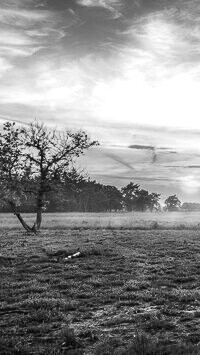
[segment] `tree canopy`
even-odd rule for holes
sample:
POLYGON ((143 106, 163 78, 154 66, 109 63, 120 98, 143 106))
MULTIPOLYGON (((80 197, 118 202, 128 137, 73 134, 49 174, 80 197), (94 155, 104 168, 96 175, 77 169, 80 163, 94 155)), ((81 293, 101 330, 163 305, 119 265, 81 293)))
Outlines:
POLYGON ((165 201, 166 209, 169 211, 176 211, 180 208, 181 204, 181 202, 176 195, 172 195, 168 197, 165 201))
POLYGON ((85 150, 98 144, 96 141, 91 141, 86 132, 82 131, 78 131, 74 132, 67 130, 61 132, 55 129, 49 129, 45 125, 35 121, 26 127, 16 128, 15 123, 5 123, 3 127, 3 131, 0 135, 0 175, 1 201, 9 204, 24 227, 28 231, 36 231, 40 229, 42 218, 42 213, 46 207, 48 193, 57 188, 68 178, 72 181, 79 175, 74 165, 76 158, 83 154, 85 150), (34 196, 34 201, 36 216, 36 220, 33 227, 30 227, 26 224, 18 211, 18 207, 23 203, 23 200, 27 200, 30 196, 34 196))
POLYGON ((160 200, 160 194, 154 193, 150 193, 146 190, 142 189, 140 189, 140 185, 130 182, 128 185, 122 188, 123 201, 125 208, 129 211, 135 211, 133 210, 140 211, 144 211, 148 209, 151 211, 160 209, 159 198, 160 200))

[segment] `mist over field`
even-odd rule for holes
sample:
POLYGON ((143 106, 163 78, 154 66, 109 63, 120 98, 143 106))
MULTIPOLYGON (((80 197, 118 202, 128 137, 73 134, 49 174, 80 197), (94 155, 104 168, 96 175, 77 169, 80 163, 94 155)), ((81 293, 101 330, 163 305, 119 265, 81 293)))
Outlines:
MULTIPOLYGON (((44 213, 42 229, 54 230, 75 229, 142 229, 146 230, 157 229, 200 229, 200 211, 187 212, 181 211, 179 212, 119 212, 115 213, 113 212, 102 213, 44 213)), ((14 215, 1 213, 0 216, 0 228, 1 230, 21 228, 19 223, 14 215)), ((29 213, 23 215, 26 221, 31 224, 34 220, 34 214, 29 213)))

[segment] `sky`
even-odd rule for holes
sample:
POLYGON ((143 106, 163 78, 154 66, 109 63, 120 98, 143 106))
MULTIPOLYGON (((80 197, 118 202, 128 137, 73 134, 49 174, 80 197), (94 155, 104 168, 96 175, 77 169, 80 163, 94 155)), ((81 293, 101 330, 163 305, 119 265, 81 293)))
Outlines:
POLYGON ((99 139, 100 146, 89 150, 79 163, 81 167, 85 167, 91 178, 105 184, 111 184, 120 188, 133 181, 152 192, 161 193, 163 199, 172 194, 177 194, 181 201, 200 202, 200 106, 199 102, 200 82, 200 0, 1 0, 0 5, 0 125, 9 120, 23 124, 37 119, 51 127, 87 130, 92 139, 99 139))

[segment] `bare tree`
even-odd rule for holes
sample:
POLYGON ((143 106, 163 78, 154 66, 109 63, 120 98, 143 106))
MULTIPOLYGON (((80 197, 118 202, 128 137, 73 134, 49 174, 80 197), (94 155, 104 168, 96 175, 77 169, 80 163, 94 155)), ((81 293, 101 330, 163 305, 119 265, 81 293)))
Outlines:
POLYGON ((26 127, 16 128, 14 123, 4 123, 3 131, 0 135, 0 178, 1 200, 12 206, 13 211, 25 229, 30 232, 36 232, 40 229, 42 220, 42 213, 45 209, 47 201, 48 192, 52 191, 55 187, 58 188, 63 179, 69 174, 73 175, 73 170, 76 176, 78 172, 74 166, 75 160, 89 148, 98 144, 96 141, 91 141, 86 132, 82 131, 73 132, 69 130, 61 132, 55 129, 50 129, 46 126, 38 122, 31 123, 26 127), (35 224, 31 227, 27 225, 18 211, 18 207, 22 204, 24 199, 28 199, 30 195, 34 195, 35 199, 36 215, 35 224))

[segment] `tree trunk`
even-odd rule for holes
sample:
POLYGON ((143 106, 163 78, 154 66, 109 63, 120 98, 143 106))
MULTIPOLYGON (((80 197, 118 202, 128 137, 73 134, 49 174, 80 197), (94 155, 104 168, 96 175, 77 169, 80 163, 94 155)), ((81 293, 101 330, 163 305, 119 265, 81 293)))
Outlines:
POLYGON ((44 195, 43 191, 43 187, 42 187, 39 192, 37 200, 36 222, 35 223, 37 232, 38 230, 39 232, 41 225, 42 219, 43 203, 43 199, 44 195))
POLYGON ((27 232, 32 232, 36 234, 35 224, 34 223, 33 227, 29 227, 28 225, 24 220, 19 212, 14 212, 14 215, 16 215, 18 219, 24 228, 27 232))
POLYGON ((36 221, 36 229, 39 230, 40 230, 42 219, 42 208, 40 207, 39 206, 37 210, 36 221))
POLYGON ((36 233, 35 225, 34 223, 33 227, 30 227, 24 220, 20 213, 18 212, 17 211, 15 204, 14 205, 13 201, 9 201, 9 203, 11 206, 13 210, 14 215, 16 215, 16 216, 26 231, 30 233, 36 233))

